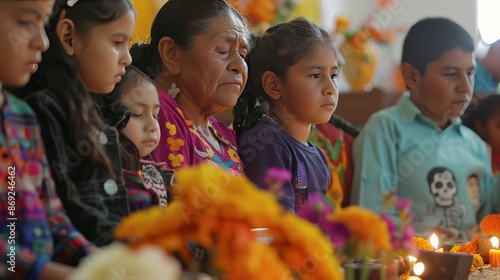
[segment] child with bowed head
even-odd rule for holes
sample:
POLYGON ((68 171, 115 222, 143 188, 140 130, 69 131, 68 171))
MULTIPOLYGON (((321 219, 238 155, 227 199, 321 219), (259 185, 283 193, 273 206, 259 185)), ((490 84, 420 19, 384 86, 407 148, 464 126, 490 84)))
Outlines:
POLYGON ((91 249, 90 244, 75 228, 67 216, 56 193, 46 157, 38 123, 35 114, 27 104, 6 91, 2 86, 22 87, 29 81, 30 75, 36 72, 44 51, 50 46, 45 31, 45 24, 48 20, 54 4, 53 0, 41 1, 0 1, 0 66, 0 219, 0 279, 66 279, 74 270, 68 265, 74 265, 91 249))
POLYGON ((469 107, 463 119, 465 125, 477 133, 489 146, 491 155, 492 169, 494 176, 497 177, 500 170, 500 95, 490 95, 480 100, 476 108, 469 107))
POLYGON ((160 105, 159 120, 161 135, 159 144, 153 153, 156 160, 166 162, 169 168, 176 169, 186 166, 196 165, 203 162, 213 162, 234 175, 241 176, 244 168, 236 151, 236 140, 235 133, 223 123, 215 119, 214 115, 234 106, 247 81, 247 66, 244 59, 248 51, 249 32, 245 18, 232 6, 223 0, 169 0, 159 11, 152 24, 150 42, 145 44, 135 44, 131 49, 134 65, 154 79, 159 92, 160 105))
POLYGON ((245 166, 245 174, 260 188, 267 188, 265 181, 267 171, 271 168, 287 169, 292 175, 291 181, 285 182, 282 196, 279 201, 287 211, 294 212, 305 205, 308 196, 317 195, 324 196, 330 183, 330 174, 326 158, 321 149, 308 141, 312 125, 328 122, 338 103, 338 86, 337 77, 339 69, 337 61, 337 55, 330 35, 323 29, 303 17, 269 28, 258 42, 249 56, 249 83, 234 109, 235 118, 234 127, 237 133, 239 154, 245 166))
MULTIPOLYGON (((397 105, 380 111, 373 115, 355 140, 353 148, 354 166, 354 182, 351 197, 353 203, 380 213, 383 206, 383 195, 395 189, 398 197, 412 199, 415 216, 412 223, 416 236, 427 236, 433 232, 440 232, 447 238, 470 239, 480 219, 493 210, 488 198, 492 185, 493 178, 486 144, 472 131, 462 124, 460 117, 471 100, 474 69, 474 43, 467 31, 456 23, 446 18, 426 18, 413 25, 406 36, 403 47, 401 71, 409 93, 402 96, 397 105), (467 184, 471 177, 476 180, 476 184, 467 184)), ((398 214, 392 213, 396 221, 398 214)))
POLYGON ((125 67, 132 62, 128 47, 135 21, 135 11, 129 0, 104 1, 78 0, 57 0, 46 30, 51 43, 40 65, 40 75, 34 76, 28 90, 41 90, 28 95, 27 100, 39 118, 48 158, 58 194, 70 218, 81 233, 99 246, 110 243, 113 239, 113 230, 119 223, 122 217, 129 215, 130 209, 122 172, 117 130, 110 126, 104 126, 94 101, 89 93, 98 94, 109 94, 125 73, 125 67))
POLYGON ((164 163, 157 163, 147 159, 158 144, 160 137, 160 130, 158 122, 158 115, 160 108, 158 93, 153 81, 138 69, 132 66, 126 66, 126 73, 123 77, 121 82, 117 84, 107 103, 111 107, 107 110, 103 110, 103 116, 105 120, 112 120, 119 116, 123 115, 119 108, 124 105, 131 113, 129 118, 120 129, 120 150, 124 177, 129 199, 131 211, 146 209, 155 205, 164 208, 167 204, 167 193, 166 186, 170 186, 173 175, 173 170, 167 170, 164 163), (118 116, 114 115, 118 112, 118 116))

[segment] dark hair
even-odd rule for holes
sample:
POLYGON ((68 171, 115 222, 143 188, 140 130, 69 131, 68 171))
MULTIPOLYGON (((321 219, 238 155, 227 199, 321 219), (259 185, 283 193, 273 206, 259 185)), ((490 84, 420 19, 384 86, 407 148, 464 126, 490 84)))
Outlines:
MULTIPOLYGON (((500 114, 500 95, 494 94, 481 99, 478 103, 474 108, 469 107, 463 117, 463 124, 473 130, 477 132, 476 127, 477 121, 484 126, 482 127, 486 127, 488 121, 496 114, 500 114)), ((479 135, 485 142, 484 135, 479 135)))
POLYGON ((430 188, 431 186, 431 185, 434 181, 434 177, 436 174, 440 174, 446 172, 444 171, 448 171, 450 172, 452 176, 452 180, 456 183, 456 180, 454 175, 452 171, 449 169, 445 167, 436 167, 429 171, 429 172, 427 175, 427 181, 429 185, 430 188))
POLYGON ((50 87, 57 95, 62 102, 68 116, 69 129, 72 141, 75 146, 82 141, 88 141, 90 146, 89 158, 93 164, 104 169, 113 174, 112 163, 104 148, 92 132, 103 128, 103 123, 98 111, 79 74, 74 59, 66 53, 57 35, 56 28, 62 11, 66 11, 66 18, 72 20, 79 35, 85 35, 92 27, 105 24, 114 21, 127 12, 134 9, 129 0, 100 1, 80 0, 72 7, 67 6, 67 0, 57 0, 46 28, 47 35, 50 41, 50 48, 42 54, 43 59, 39 67, 39 71, 32 76, 30 83, 24 90, 25 92, 42 90, 50 87))
POLYGON ((154 79, 160 71, 161 60, 158 50, 159 41, 165 37, 171 37, 179 47, 184 49, 188 49, 192 47, 193 41, 196 36, 204 33, 210 29, 214 19, 218 17, 235 15, 242 23, 246 24, 245 18, 231 5, 224 0, 168 0, 162 7, 157 14, 152 24, 150 35, 149 43, 136 43, 129 49, 133 59, 132 63, 149 76, 154 79))
POLYGON ((304 18, 297 18, 289 22, 279 24, 269 28, 260 39, 252 38, 257 42, 255 47, 251 50, 246 60, 248 65, 249 78, 244 90, 233 110, 234 118, 233 126, 238 138, 246 131, 252 127, 264 114, 268 114, 270 109, 266 94, 262 86, 262 76, 267 71, 271 71, 277 75, 281 80, 286 80, 287 70, 292 66, 310 54, 317 44, 325 44, 329 46, 336 52, 331 36, 327 31, 310 21, 304 18))
MULTIPOLYGON (((141 71, 135 67, 130 65, 131 66, 126 66, 126 74, 122 78, 122 79, 115 87, 113 91, 110 96, 113 101, 111 102, 117 102, 121 103, 120 100, 125 94, 132 94, 135 92, 134 87, 142 81, 146 81, 154 84, 153 80, 152 80, 145 74, 141 71)), ((127 170, 131 170, 136 171, 141 169, 140 161, 140 154, 137 148, 133 142, 120 130, 119 132, 120 150, 122 161, 122 167, 127 170)))
POLYGON ((438 59, 446 52, 458 48, 468 52, 473 52, 474 48, 474 41, 468 32, 462 27, 456 23, 446 18, 427 18, 415 23, 408 32, 404 41, 402 55, 402 63, 407 62, 417 69, 421 75, 425 74, 426 68, 429 63, 438 59))

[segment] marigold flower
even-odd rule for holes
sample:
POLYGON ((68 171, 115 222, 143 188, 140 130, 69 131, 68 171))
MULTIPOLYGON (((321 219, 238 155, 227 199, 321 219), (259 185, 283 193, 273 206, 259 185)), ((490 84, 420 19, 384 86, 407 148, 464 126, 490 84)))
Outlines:
POLYGON ((485 216, 482 220, 480 224, 480 227, 483 234, 500 236, 500 214, 492 214, 485 216))
POLYGON ((423 250, 433 250, 433 248, 429 241, 427 239, 420 237, 413 237, 412 239, 413 243, 417 246, 418 249, 423 250))
POLYGON ((478 248, 478 238, 477 236, 473 238, 469 244, 467 244, 460 246, 460 252, 465 253, 473 254, 477 254, 479 253, 478 248))

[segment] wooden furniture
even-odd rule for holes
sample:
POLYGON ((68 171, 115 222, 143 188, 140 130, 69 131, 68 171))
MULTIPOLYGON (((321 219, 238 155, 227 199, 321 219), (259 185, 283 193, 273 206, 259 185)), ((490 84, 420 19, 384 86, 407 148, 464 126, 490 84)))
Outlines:
POLYGON ((340 93, 338 105, 334 114, 343 118, 355 125, 359 127, 363 126, 371 115, 375 112, 390 106, 396 104, 401 94, 384 92, 379 89, 375 88, 368 92, 348 92, 340 93))

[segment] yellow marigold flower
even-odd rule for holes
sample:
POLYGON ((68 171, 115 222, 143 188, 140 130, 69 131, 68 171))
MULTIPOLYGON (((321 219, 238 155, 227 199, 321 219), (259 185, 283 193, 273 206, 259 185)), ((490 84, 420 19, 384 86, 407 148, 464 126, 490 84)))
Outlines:
POLYGON ((412 262, 410 265, 410 268, 405 272, 400 274, 400 278, 401 280, 405 280, 409 278, 411 275, 413 271, 414 265, 412 262))
POLYGON ((181 154, 176 155, 174 154, 169 154, 168 156, 168 160, 170 160, 171 164, 171 166, 175 168, 175 167, 179 167, 181 166, 183 161, 184 161, 184 156, 181 154))
POLYGON ((177 134, 177 129, 175 125, 169 122, 167 122, 166 121, 165 126, 169 133, 169 135, 174 136, 177 134))
POLYGON ((474 254, 473 260, 470 271, 472 272, 473 271, 477 268, 484 266, 484 261, 480 254, 474 254))
POLYGON ((213 254, 213 263, 224 273, 227 280, 252 279, 272 280, 294 275, 298 275, 303 279, 341 279, 338 269, 339 265, 334 257, 333 246, 318 227, 290 213, 285 214, 273 196, 267 192, 260 190, 247 179, 234 176, 212 164, 207 163, 192 167, 183 167, 177 173, 177 184, 173 189, 179 198, 168 205, 164 211, 160 211, 158 207, 145 211, 139 211, 124 219, 115 232, 117 239, 126 241, 131 247, 136 248, 152 244, 160 247, 169 253, 177 253, 184 261, 190 261, 191 256, 185 245, 188 240, 201 245, 213 254), (269 245, 259 244, 254 233, 249 229, 258 227, 266 227, 275 240, 269 245), (262 270, 262 267, 272 267, 272 270, 262 270), (314 260, 314 269, 311 269, 311 260, 314 260))
POLYGON ((417 247, 418 249, 423 250, 433 250, 433 248, 429 241, 427 239, 420 237, 412 237, 413 244, 414 243, 417 247))
POLYGON ((481 220, 480 227, 483 234, 490 235, 495 235, 499 236, 500 234, 500 214, 491 214, 486 216, 481 220))
POLYGON ((179 138, 175 139, 171 137, 170 137, 168 138, 167 139, 167 145, 168 143, 171 150, 172 151, 179 151, 181 147, 183 147, 185 144, 184 140, 179 138))
POLYGON ((228 148, 228 153, 231 159, 236 163, 240 162, 240 159, 236 151, 230 148, 229 150, 228 148))
POLYGON ((329 214, 328 218, 334 221, 338 221, 343 223, 348 227, 351 232, 351 240, 359 246, 370 247, 372 251, 368 252, 369 256, 374 258, 377 257, 377 252, 388 252, 392 250, 392 246, 390 242, 390 234, 388 230, 386 222, 376 213, 370 210, 365 209, 358 206, 350 206, 329 214))
POLYGON ((450 252, 455 252, 453 253, 457 252, 460 252, 461 246, 462 245, 454 245, 450 250, 450 252))

